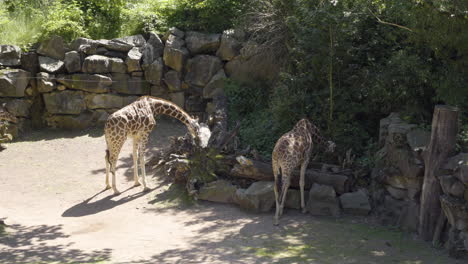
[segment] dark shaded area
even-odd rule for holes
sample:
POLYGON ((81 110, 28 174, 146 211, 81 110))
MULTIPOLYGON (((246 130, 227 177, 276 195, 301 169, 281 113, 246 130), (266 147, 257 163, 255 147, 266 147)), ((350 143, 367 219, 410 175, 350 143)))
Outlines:
POLYGON ((51 140, 61 138, 73 138, 82 136, 87 135, 94 138, 103 136, 104 132, 103 127, 96 127, 80 130, 69 130, 59 129, 45 128, 31 131, 24 133, 20 133, 20 137, 13 140, 13 142, 33 142, 45 140, 51 140))
POLYGON ((88 252, 71 248, 72 244, 49 245, 52 240, 69 237, 62 232, 62 225, 41 225, 37 226, 9 225, 4 235, 0 236, 0 259, 2 264, 19 264, 32 263, 36 264, 53 262, 60 263, 85 263, 109 260, 111 255, 111 249, 96 250, 88 252))
POLYGON ((136 187, 131 187, 121 192, 119 196, 112 195, 113 191, 111 190, 103 190, 82 202, 75 205, 66 210, 62 213, 62 217, 78 217, 95 214, 104 211, 111 209, 115 207, 139 198, 155 190, 154 188, 149 191, 145 192, 141 192, 131 195, 123 195, 124 193, 133 188, 141 188, 141 186, 136 187), (93 202, 89 202, 94 198, 105 191, 109 191, 110 195, 103 198, 93 202), (115 197, 122 197, 117 200, 111 200, 115 197))

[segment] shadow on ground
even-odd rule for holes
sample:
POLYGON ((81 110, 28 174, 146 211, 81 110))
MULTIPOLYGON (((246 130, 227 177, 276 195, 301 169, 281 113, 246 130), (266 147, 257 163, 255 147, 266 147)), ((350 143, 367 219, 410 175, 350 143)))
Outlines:
POLYGON ((152 192, 154 188, 148 191, 144 192, 140 192, 130 195, 124 194, 128 191, 133 188, 141 188, 141 185, 136 187, 131 187, 123 191, 118 196, 111 194, 101 199, 96 201, 90 202, 93 198, 106 191, 107 192, 112 193, 112 190, 103 190, 82 202, 75 205, 69 208, 62 213, 62 217, 79 217, 96 214, 113 208, 139 198, 148 194, 152 192))
POLYGON ((428 264, 463 264, 465 260, 455 260, 448 257, 445 251, 438 249, 431 248, 429 244, 415 239, 412 235, 403 233, 395 229, 379 226, 372 223, 367 218, 343 217, 339 219, 304 215, 295 210, 288 210, 282 219, 279 227, 273 226, 273 213, 257 214, 241 211, 236 205, 225 205, 207 202, 199 202, 190 207, 184 202, 185 198, 175 194, 177 187, 170 187, 164 192, 155 195, 149 203, 154 207, 146 209, 146 213, 173 213, 183 219, 185 213, 192 215, 197 220, 188 220, 184 223, 187 227, 201 225, 193 239, 188 241, 189 247, 167 250, 149 259, 136 260, 131 262, 143 264, 158 263, 293 263, 327 264, 375 263, 428 264))
POLYGON ((61 225, 41 225, 37 226, 9 225, 5 232, 0 238, 0 259, 2 264, 49 263, 92 263, 109 260, 111 256, 111 249, 96 250, 91 252, 86 252, 72 248, 72 244, 62 244, 52 245, 54 240, 67 237, 62 231, 61 225))

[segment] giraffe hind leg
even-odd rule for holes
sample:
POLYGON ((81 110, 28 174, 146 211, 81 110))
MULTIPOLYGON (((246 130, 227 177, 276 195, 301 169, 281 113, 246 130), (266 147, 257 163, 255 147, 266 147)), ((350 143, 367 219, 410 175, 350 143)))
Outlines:
POLYGON ((106 185, 105 190, 107 190, 111 188, 111 185, 109 183, 109 176, 110 168, 109 155, 109 151, 110 150, 106 149, 105 161, 106 165, 106 179, 105 183, 106 185))
POLYGON ((145 134, 141 136, 141 137, 138 148, 139 158, 139 162, 141 173, 141 178, 143 186, 143 191, 146 191, 151 190, 147 187, 146 183, 146 179, 145 160, 145 151, 146 145, 148 141, 149 133, 152 129, 153 128, 151 128, 148 133, 145 134))
POLYGON ((134 169, 134 185, 135 187, 140 185, 140 183, 138 179, 138 157, 139 153, 138 149, 139 141, 137 137, 134 137, 133 140, 133 155, 134 169))

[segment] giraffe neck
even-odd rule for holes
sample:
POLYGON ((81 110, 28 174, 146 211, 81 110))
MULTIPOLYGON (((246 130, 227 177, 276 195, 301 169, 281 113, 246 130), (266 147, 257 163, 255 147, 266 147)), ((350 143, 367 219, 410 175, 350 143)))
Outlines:
POLYGON ((154 115, 158 115, 163 114, 179 120, 185 125, 186 125, 192 135, 195 136, 195 132, 196 130, 193 123, 194 119, 180 107, 173 103, 159 98, 147 96, 147 99, 151 106, 154 115))

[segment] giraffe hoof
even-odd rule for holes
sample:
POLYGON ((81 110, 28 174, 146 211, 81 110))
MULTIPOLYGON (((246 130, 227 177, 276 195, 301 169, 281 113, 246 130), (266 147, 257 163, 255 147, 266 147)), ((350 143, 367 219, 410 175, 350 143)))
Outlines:
POLYGON ((279 224, 278 220, 277 222, 276 220, 274 223, 274 226, 278 226, 279 224))
POLYGON ((112 188, 111 187, 110 185, 107 185, 104 190, 108 190, 112 188))
POLYGON ((116 190, 114 190, 114 195, 119 195, 122 193, 120 191, 116 190))
POLYGON ((141 185, 139 182, 135 182, 133 186, 136 187, 141 185))
POLYGON ((304 214, 308 213, 307 209, 302 209, 302 213, 304 214))
POLYGON ((150 188, 146 187, 144 187, 143 192, 147 192, 150 191, 150 188))

